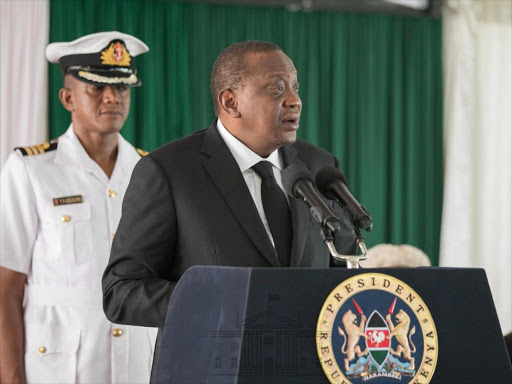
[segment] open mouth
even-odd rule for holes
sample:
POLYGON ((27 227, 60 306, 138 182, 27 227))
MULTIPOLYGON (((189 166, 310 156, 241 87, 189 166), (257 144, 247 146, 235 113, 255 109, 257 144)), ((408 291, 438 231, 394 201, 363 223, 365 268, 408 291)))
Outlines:
POLYGON ((282 120, 282 124, 287 128, 291 130, 297 130, 299 127, 299 118, 297 117, 287 117, 282 120))

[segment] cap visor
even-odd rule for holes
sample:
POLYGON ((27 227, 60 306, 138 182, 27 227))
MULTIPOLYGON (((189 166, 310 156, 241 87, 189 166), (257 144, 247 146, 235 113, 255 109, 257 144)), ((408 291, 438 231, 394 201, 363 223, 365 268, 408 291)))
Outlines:
POLYGON ((97 73, 81 70, 70 72, 78 80, 93 84, 110 85, 123 85, 133 87, 140 86, 141 82, 135 74, 131 74, 127 77, 125 73, 119 73, 119 76, 115 76, 115 72, 110 76, 105 76, 97 73))

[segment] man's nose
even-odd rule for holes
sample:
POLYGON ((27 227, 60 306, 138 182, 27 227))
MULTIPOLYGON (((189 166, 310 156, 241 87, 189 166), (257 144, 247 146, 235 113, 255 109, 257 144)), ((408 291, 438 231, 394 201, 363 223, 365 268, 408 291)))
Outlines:
POLYGON ((301 109, 301 104, 302 106, 301 100, 299 96, 293 89, 289 89, 286 96, 284 100, 284 103, 285 107, 290 108, 301 109))
POLYGON ((115 88, 111 86, 105 86, 103 90, 103 94, 102 95, 104 104, 105 103, 113 103, 115 104, 119 102, 119 98, 117 92, 115 88))

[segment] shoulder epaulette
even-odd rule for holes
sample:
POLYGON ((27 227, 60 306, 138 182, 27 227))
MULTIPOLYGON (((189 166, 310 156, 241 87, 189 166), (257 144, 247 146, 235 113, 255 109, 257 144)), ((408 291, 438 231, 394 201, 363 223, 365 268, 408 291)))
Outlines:
POLYGON ((35 146, 19 147, 15 148, 15 150, 19 150, 23 156, 29 156, 41 154, 52 151, 57 149, 58 143, 57 141, 54 141, 50 142, 46 142, 42 144, 36 145, 35 146))
POLYGON ((149 152, 141 149, 140 148, 136 148, 136 150, 139 154, 142 157, 146 156, 149 152))

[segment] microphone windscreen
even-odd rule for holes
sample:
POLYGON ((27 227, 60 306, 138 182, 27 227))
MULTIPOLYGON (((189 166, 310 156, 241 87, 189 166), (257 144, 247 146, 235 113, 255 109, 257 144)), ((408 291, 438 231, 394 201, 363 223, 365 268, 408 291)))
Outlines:
POLYGON ((293 164, 284 169, 282 176, 282 180, 283 186, 286 192, 292 197, 297 198, 297 196, 294 191, 294 187, 297 182, 302 179, 307 179, 314 183, 314 178, 310 171, 304 166, 299 164, 293 164))
POLYGON ((346 185, 347 183, 346 178, 338 168, 331 166, 323 168, 317 172, 315 179, 316 184, 317 188, 322 194, 327 195, 329 184, 336 179, 340 179, 346 185))

